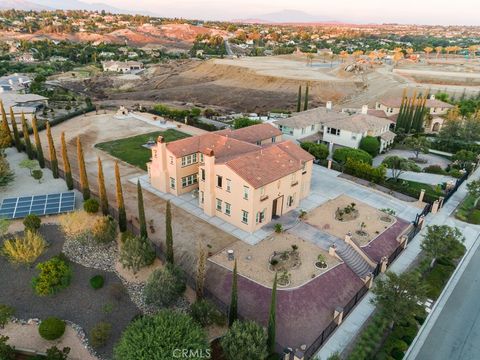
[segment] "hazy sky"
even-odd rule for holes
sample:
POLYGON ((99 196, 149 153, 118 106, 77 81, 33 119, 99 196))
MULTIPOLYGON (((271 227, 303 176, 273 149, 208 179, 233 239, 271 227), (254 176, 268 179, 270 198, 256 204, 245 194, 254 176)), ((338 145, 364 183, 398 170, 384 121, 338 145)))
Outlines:
POLYGON ((328 0, 211 0, 82 0, 88 2, 103 2, 116 7, 127 9, 139 9, 146 10, 168 17, 175 16, 179 17, 226 20, 255 17, 269 13, 289 9, 299 10, 321 19, 367 23, 371 22, 380 23, 390 22, 432 24, 447 24, 480 25, 480 0, 328 0))

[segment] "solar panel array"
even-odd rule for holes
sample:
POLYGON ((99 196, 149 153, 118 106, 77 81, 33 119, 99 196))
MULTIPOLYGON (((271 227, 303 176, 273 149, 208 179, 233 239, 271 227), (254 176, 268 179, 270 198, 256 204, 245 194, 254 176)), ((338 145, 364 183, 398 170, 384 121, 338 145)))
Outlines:
POLYGON ((0 207, 0 218, 14 219, 23 218, 30 214, 43 215, 52 215, 75 210, 75 195, 73 191, 71 192, 57 193, 53 194, 29 196, 4 199, 0 207))

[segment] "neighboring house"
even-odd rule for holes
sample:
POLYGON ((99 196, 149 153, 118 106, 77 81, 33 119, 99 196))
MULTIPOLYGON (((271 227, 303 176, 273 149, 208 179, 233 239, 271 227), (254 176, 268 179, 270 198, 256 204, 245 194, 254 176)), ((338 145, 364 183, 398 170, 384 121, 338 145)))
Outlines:
POLYGON ((379 117, 368 114, 369 110, 367 106, 363 107, 360 113, 356 113, 350 114, 346 112, 339 112, 332 109, 331 102, 328 102, 326 107, 313 109, 296 114, 289 118, 276 121, 274 123, 282 132, 286 138, 300 142, 307 142, 324 143, 329 146, 330 152, 335 147, 345 147, 358 148, 363 137, 368 136, 373 136, 378 138, 380 142, 380 152, 385 151, 393 142, 395 134, 389 129, 394 122, 384 117, 379 117))
POLYGON ((143 69, 143 63, 136 61, 106 61, 102 62, 103 71, 107 71, 123 73, 129 73, 133 71, 138 71, 142 69, 143 69))
MULTIPOLYGON (((387 116, 395 115, 399 113, 401 107, 402 99, 400 96, 396 98, 389 98, 381 100, 376 102, 376 110, 380 110, 384 111, 387 116)), ((431 115, 444 115, 454 106, 448 103, 435 99, 435 95, 431 95, 429 99, 426 100, 426 107, 431 115)))
POLYGON ((147 164, 151 184, 160 191, 178 196, 193 191, 198 197, 198 204, 208 216, 216 216, 247 232, 254 232, 275 218, 299 206, 300 200, 309 195, 312 172, 313 157, 291 141, 282 141, 282 132, 268 124, 260 124, 236 130, 224 130, 166 143, 160 136, 152 150, 152 161, 147 164))
POLYGON ((25 92, 25 90, 29 85, 31 83, 31 79, 26 75, 22 74, 18 74, 14 73, 16 74, 8 75, 0 77, 0 93, 5 93, 9 92, 20 93, 25 92))
MULTIPOLYGON (((30 119, 36 114, 37 110, 48 105, 48 98, 35 94, 28 94, 6 93, 0 93, 0 100, 3 104, 6 112, 9 114, 9 110, 11 107, 18 122, 22 113, 28 118, 26 119, 30 119)), ((8 115, 7 118, 10 120, 8 115)))

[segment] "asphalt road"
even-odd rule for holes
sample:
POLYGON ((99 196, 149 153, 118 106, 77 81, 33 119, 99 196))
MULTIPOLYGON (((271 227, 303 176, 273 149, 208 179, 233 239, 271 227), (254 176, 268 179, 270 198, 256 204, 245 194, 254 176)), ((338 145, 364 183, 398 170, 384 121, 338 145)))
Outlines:
POLYGON ((478 274, 478 270, 480 266, 480 246, 476 251, 449 298, 415 359, 420 360, 480 360, 480 278, 478 274))

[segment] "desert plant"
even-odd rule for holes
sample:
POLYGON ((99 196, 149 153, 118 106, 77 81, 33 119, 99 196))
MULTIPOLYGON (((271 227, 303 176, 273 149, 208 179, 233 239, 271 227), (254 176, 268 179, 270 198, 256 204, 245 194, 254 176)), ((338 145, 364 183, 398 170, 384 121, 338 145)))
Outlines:
POLYGON ((171 306, 176 302, 186 289, 185 276, 182 270, 174 265, 168 264, 164 268, 155 270, 150 276, 144 289, 145 303, 159 307, 171 306))
MULTIPOLYGON (((130 234, 130 236, 125 236, 121 249, 120 254, 120 262, 124 268, 130 269, 135 273, 139 271, 140 269, 153 263, 156 257, 155 249, 150 241, 146 238, 141 237, 130 234)), ((127 232, 122 234, 127 234, 127 232)))
POLYGON ((40 322, 39 329, 39 333, 41 337, 47 340, 55 340, 59 338, 64 335, 66 325, 64 321, 58 318, 54 317, 49 317, 40 322))
POLYGON ((95 348, 99 348, 105 345, 111 335, 112 326, 110 323, 104 322, 98 322, 92 329, 90 333, 90 341, 93 347, 95 348))
POLYGON ((60 216, 59 221, 60 226, 63 232, 67 238, 71 239, 82 240, 86 240, 90 235, 90 231, 92 227, 92 215, 90 215, 84 211, 76 211, 67 213, 60 216))
POLYGON ((95 275, 89 280, 91 287, 96 290, 102 288, 104 284, 104 280, 103 276, 99 275, 95 275))
POLYGON ((70 265, 58 255, 49 260, 38 264, 36 268, 40 271, 39 275, 33 278, 32 285, 37 295, 42 296, 52 295, 65 288, 70 284, 72 273, 70 265))
POLYGON ((278 223, 277 222, 274 226, 274 229, 276 233, 281 233, 283 231, 283 227, 282 224, 278 223))
POLYGON ((88 213, 93 214, 93 213, 97 213, 99 209, 99 204, 97 200, 92 198, 86 200, 83 205, 83 209, 88 213))
POLYGON ((32 177, 36 180, 38 180, 39 183, 41 183, 41 179, 43 178, 43 174, 42 170, 38 169, 32 170, 32 174, 31 172, 32 177))
POLYGON ((36 232, 27 230, 24 235, 24 237, 18 237, 14 239, 7 240, 4 242, 2 251, 8 258, 11 262, 25 264, 30 264, 34 262, 44 251, 47 245, 45 241, 41 235, 36 232))
POLYGON ((197 301, 191 305, 189 312, 193 319, 203 327, 206 327, 215 324, 222 326, 226 324, 226 318, 215 306, 211 301, 206 299, 202 299, 197 301))
POLYGON ((0 305, 0 328, 3 328, 9 321, 15 313, 15 309, 12 307, 7 305, 1 304, 0 305))
POLYGON ((117 234, 117 229, 115 220, 110 216, 103 216, 97 217, 94 222, 91 230, 93 239, 98 243, 104 244, 112 242, 116 238, 117 234))
POLYGON ((129 324, 124 331, 120 340, 114 348, 114 358, 117 360, 145 360, 149 359, 162 360, 171 360, 177 349, 184 349, 193 354, 197 354, 206 353, 206 349, 209 348, 205 332, 190 316, 177 312, 169 310, 163 310, 153 316, 145 316, 141 317, 129 324), (158 336, 154 334, 162 334, 162 336, 158 336))
POLYGON ((34 214, 29 214, 24 218, 23 222, 24 228, 25 226, 25 231, 30 231, 35 232, 39 230, 41 226, 41 219, 38 215, 34 214))
POLYGON ((71 349, 69 347, 65 347, 61 350, 59 349, 55 346, 54 346, 46 350, 46 360, 67 360, 71 349))

